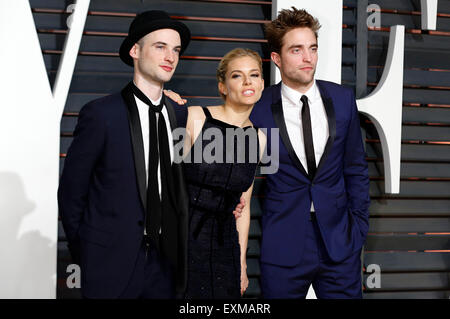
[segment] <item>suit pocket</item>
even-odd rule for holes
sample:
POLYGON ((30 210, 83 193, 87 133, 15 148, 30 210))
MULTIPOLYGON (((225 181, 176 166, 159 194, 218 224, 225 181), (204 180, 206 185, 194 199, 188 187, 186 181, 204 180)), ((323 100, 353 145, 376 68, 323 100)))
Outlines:
POLYGON ((80 239, 83 240, 87 241, 91 243, 97 244, 101 246, 106 247, 110 246, 112 239, 113 238, 112 233, 106 231, 100 230, 84 223, 80 226, 79 232, 78 234, 80 239))

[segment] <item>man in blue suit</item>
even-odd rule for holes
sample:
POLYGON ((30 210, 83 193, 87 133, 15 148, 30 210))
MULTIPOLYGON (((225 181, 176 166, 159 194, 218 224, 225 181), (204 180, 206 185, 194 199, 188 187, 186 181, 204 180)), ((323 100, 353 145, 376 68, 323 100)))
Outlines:
MULTIPOLYGON (((251 119, 256 126, 268 128, 268 140, 271 141, 271 129, 279 128, 279 169, 275 174, 267 175, 267 185, 263 206, 261 256, 261 287, 264 298, 304 298, 311 283, 318 298, 362 298, 360 253, 368 231, 369 205, 370 201, 368 172, 355 99, 352 90, 333 83, 314 79, 317 60, 317 32, 320 27, 319 22, 304 10, 298 10, 292 6, 292 10, 282 10, 276 19, 266 26, 266 34, 271 50, 271 58, 281 72, 282 82, 264 90, 262 98, 253 109, 251 119)), ((269 142, 267 152, 273 156, 269 142)))
POLYGON ((59 211, 74 262, 81 264, 81 291, 85 298, 170 298, 183 294, 186 283, 186 259, 188 202, 181 164, 174 162, 172 130, 186 125, 187 108, 173 106, 163 93, 163 84, 171 79, 180 57, 190 40, 190 30, 182 23, 171 19, 164 11, 148 11, 138 15, 131 24, 129 32, 120 49, 121 60, 134 68, 134 78, 121 92, 92 101, 83 107, 80 113, 73 141, 67 155, 58 193, 59 211))

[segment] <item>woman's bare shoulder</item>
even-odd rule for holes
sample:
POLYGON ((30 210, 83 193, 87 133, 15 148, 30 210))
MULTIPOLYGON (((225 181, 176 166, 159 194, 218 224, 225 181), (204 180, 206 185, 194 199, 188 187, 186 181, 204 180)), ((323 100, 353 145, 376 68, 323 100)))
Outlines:
POLYGON ((188 116, 194 119, 201 119, 205 118, 205 113, 204 115, 203 107, 201 106, 189 106, 188 109, 188 116))

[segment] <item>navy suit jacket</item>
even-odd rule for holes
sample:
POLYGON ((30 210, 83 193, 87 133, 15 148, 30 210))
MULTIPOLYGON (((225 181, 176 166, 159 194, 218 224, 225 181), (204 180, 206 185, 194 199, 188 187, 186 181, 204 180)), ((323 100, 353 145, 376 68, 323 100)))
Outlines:
MULTIPOLYGON (((122 92, 92 101, 82 108, 74 134, 74 138, 67 154, 58 192, 59 211, 73 259, 81 266, 81 280, 83 296, 90 298, 117 298, 125 288, 132 274, 143 239, 146 196, 146 177, 144 153, 139 116, 134 97, 128 85, 122 92)), ((174 210, 163 214, 162 224, 169 225, 163 235, 169 236, 172 243, 172 256, 167 256, 176 270, 177 293, 183 293, 186 282, 186 257, 188 200, 181 164, 174 163, 172 167, 175 181, 174 188, 170 192, 174 210)), ((172 129, 185 125, 187 116, 186 108, 174 107, 166 97, 165 104, 167 108, 172 129)))
POLYGON ((304 247, 306 225, 309 221, 311 202, 314 203, 318 225, 328 253, 332 261, 339 262, 362 248, 368 231, 369 205, 370 204, 368 171, 360 128, 359 118, 354 95, 351 89, 330 82, 317 80, 317 84, 324 104, 328 120, 329 137, 315 176, 311 181, 294 150, 288 136, 282 108, 281 91, 281 83, 265 89, 261 99, 254 107, 250 118, 257 127, 268 128, 267 141, 267 152, 271 155, 271 128, 279 128, 279 170, 274 174, 267 175, 266 193, 263 200, 261 258, 262 262, 285 266, 296 266, 300 261, 304 247))

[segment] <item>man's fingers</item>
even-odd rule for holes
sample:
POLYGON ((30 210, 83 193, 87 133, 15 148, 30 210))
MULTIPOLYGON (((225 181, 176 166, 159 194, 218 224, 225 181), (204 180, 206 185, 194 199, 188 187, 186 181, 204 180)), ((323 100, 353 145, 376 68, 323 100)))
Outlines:
POLYGON ((243 199, 241 199, 241 202, 237 204, 236 209, 242 210, 245 206, 245 200, 243 199))
POLYGON ((245 207, 245 200, 243 196, 242 198, 241 196, 240 201, 237 205, 233 213, 236 219, 242 216, 242 212, 244 207, 245 207))
POLYGON ((237 219, 241 217, 243 215, 241 213, 235 210, 234 212, 233 210, 233 212, 235 219, 237 219))
POLYGON ((183 105, 187 103, 187 101, 186 99, 182 99, 180 95, 170 90, 164 90, 164 94, 174 101, 180 105, 183 105))

